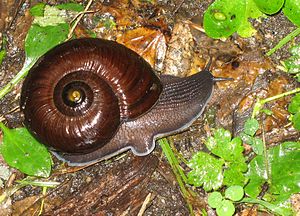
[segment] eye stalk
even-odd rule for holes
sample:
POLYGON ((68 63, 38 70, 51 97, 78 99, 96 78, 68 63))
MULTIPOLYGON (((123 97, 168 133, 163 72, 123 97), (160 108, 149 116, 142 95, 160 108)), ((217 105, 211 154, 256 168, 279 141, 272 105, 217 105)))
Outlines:
POLYGON ((234 79, 230 77, 213 77, 213 81, 215 82, 226 81, 233 81, 234 79))
MULTIPOLYGON (((226 81, 232 81, 235 79, 228 77, 213 77, 213 81, 215 82, 226 81)), ((210 57, 209 60, 204 69, 204 71, 211 71, 212 59, 212 57, 210 57)))

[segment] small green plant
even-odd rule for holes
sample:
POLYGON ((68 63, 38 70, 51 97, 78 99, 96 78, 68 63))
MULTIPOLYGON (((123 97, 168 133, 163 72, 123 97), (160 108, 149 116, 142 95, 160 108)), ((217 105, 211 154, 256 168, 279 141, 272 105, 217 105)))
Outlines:
POLYGON ((81 13, 83 7, 78 4, 71 3, 54 6, 45 5, 44 3, 39 3, 29 10, 31 14, 34 18, 33 23, 28 32, 25 39, 25 61, 23 67, 19 72, 4 88, 0 89, 0 99, 4 97, 10 90, 26 76, 29 70, 42 55, 52 48, 68 39, 68 35, 71 30, 69 21, 66 15, 66 10, 76 11, 76 13, 81 13))
MULTIPOLYGON (((25 41, 25 61, 22 69, 4 88, 0 90, 0 99, 6 94, 20 81, 26 76, 29 70, 42 55, 55 46, 67 39, 69 31, 69 24, 66 17, 64 16, 65 12, 63 8, 66 8, 79 10, 81 8, 76 4, 65 4, 51 7, 42 3, 40 3, 31 8, 30 12, 34 17, 33 23, 28 32, 25 41)), ((11 166, 18 169, 24 173, 32 176, 47 177, 50 175, 52 162, 50 154, 46 148, 32 137, 26 128, 9 129, 2 123, 0 123, 0 127, 4 134, 3 142, 1 146, 1 153, 6 162, 11 166)))
POLYGON ((0 152, 5 160, 10 166, 18 169, 22 172, 31 176, 44 177, 49 177, 51 170, 52 162, 50 154, 45 146, 41 144, 30 134, 26 128, 21 128, 11 129, 7 128, 4 124, 0 122, 0 127, 3 132, 3 141, 0 147, 0 152))
POLYGON ((212 208, 216 209, 217 215, 222 216, 231 216, 233 215, 235 211, 235 207, 233 203, 234 202, 240 201, 244 196, 244 191, 243 187, 236 185, 235 186, 231 186, 226 189, 225 192, 225 196, 224 196, 219 192, 215 191, 209 194, 208 197, 208 205, 212 208))
POLYGON ((269 149, 268 149, 265 155, 257 155, 249 164, 249 170, 247 174, 249 181, 245 188, 245 192, 249 197, 242 200, 245 202, 250 202, 260 204, 268 208, 272 211, 285 216, 294 214, 288 201, 288 200, 291 195, 300 192, 300 142, 285 142, 277 146, 269 149), (264 185, 267 185, 268 190, 263 194, 262 199, 257 199, 257 198, 261 192, 264 185))
POLYGON ((300 104, 299 94, 297 94, 296 93, 300 92, 300 88, 296 88, 294 89, 268 98, 262 99, 260 99, 258 98, 254 106, 252 114, 252 118, 254 119, 259 113, 264 111, 265 110, 263 108, 265 104, 272 101, 277 100, 283 97, 294 94, 296 95, 292 100, 290 104, 289 103, 288 111, 292 114, 291 119, 292 122, 295 128, 295 129, 299 130, 300 128, 299 122, 300 114, 300 108, 299 104, 300 104))
POLYGON ((292 98, 291 102, 288 107, 288 111, 292 114, 291 116, 291 120, 295 129, 300 130, 300 93, 298 93, 292 98))
MULTIPOLYGON (((8 188, 1 194, 0 195, 0 204, 4 202, 7 198, 11 196, 17 191, 23 187, 27 186, 28 185, 40 187, 42 187, 42 195, 45 196, 48 188, 53 188, 59 185, 60 184, 59 182, 47 181, 40 181, 42 180, 35 178, 37 177, 31 177, 29 176, 22 180, 16 180, 17 184, 8 188)), ((42 201, 40 206, 40 210, 38 215, 41 215, 44 207, 44 198, 42 198, 42 201)))
MULTIPOLYGON (((243 37, 248 37, 253 36, 256 32, 249 21, 250 18, 255 19, 268 15, 271 15, 277 13, 282 9, 283 12, 288 19, 297 26, 300 27, 300 0, 267 0, 269 1, 261 0, 238 0, 234 1, 228 0, 215 0, 208 8, 205 12, 204 17, 203 23, 205 31, 209 37, 214 38, 226 38, 236 32, 243 37)), ((299 27, 280 41, 276 46, 266 53, 267 57, 268 56, 272 55, 275 51, 279 49, 284 45, 300 34, 300 29, 299 27)))
POLYGON ((7 38, 3 37, 0 47, 0 65, 1 65, 3 61, 6 56, 6 39, 7 38))
POLYGON ((241 133, 241 137, 244 143, 250 144, 256 155, 247 166, 246 162, 246 158, 243 154, 243 149, 240 137, 231 138, 230 132, 223 129, 216 129, 213 137, 209 137, 205 143, 211 153, 197 152, 188 163, 191 170, 187 175, 188 179, 187 183, 197 187, 202 186, 204 190, 209 191, 213 190, 208 199, 208 204, 213 208, 215 208, 218 215, 232 215, 235 211, 234 205, 232 201, 246 202, 259 204, 264 207, 280 215, 291 215, 293 211, 288 201, 289 198, 292 194, 300 192, 300 160, 300 142, 286 142, 274 147, 268 149, 262 139, 255 136, 260 126, 256 119, 250 118, 245 123, 243 132, 241 133), (256 198, 262 193, 264 185, 268 185, 267 190, 263 192, 262 199, 256 198), (215 190, 225 189, 225 197, 219 192, 215 190), (237 198, 231 196, 235 194, 241 194, 237 198), (232 189, 237 189, 241 191, 239 193, 232 189), (246 197, 244 198, 244 189, 246 197))
POLYGON ((243 37, 249 37, 253 35, 256 31, 249 22, 249 18, 257 19, 265 14, 271 15, 276 13, 283 8, 283 12, 288 19, 296 25, 300 27, 300 0, 270 0, 266 1, 262 0, 238 0, 234 1, 228 0, 215 0, 208 8, 205 12, 204 17, 204 28, 209 37, 216 38, 228 37, 236 32, 243 37))
POLYGON ((259 128, 259 124, 257 120, 253 118, 248 118, 250 119, 247 119, 244 126, 244 130, 240 135, 244 143, 246 143, 250 145, 255 153, 258 155, 262 155, 264 150, 264 148, 263 141, 259 138, 255 136, 256 132, 259 128))
POLYGON ((205 144, 212 154, 207 153, 203 152, 197 152, 188 163, 188 165, 192 170, 188 174, 188 183, 198 187, 203 186, 204 190, 208 191, 215 190, 219 189, 222 185, 230 186, 237 185, 243 186, 247 183, 247 178, 243 175, 247 170, 247 165, 245 161, 243 154, 244 149, 242 145, 242 141, 239 137, 231 138, 231 133, 223 128, 215 130, 213 137, 209 137, 205 143, 205 144))
MULTIPOLYGON (((283 67, 282 69, 292 76, 299 82, 300 82, 300 44, 297 44, 290 49, 291 57, 282 62, 283 67)), ((290 118, 292 122, 294 127, 298 130, 300 130, 300 94, 298 93, 292 98, 291 102, 288 107, 288 110, 291 114, 291 118, 290 118)))
POLYGON ((283 69, 289 74, 293 75, 299 83, 300 81, 300 44, 294 46, 290 49, 291 57, 290 57, 284 61, 282 63, 284 67, 283 69))

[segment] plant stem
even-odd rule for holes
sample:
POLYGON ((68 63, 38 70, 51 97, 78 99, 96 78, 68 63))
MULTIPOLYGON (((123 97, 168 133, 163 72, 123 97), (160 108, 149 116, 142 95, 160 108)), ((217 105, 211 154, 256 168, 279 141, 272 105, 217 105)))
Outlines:
POLYGON ((172 150, 166 138, 164 138, 159 140, 159 143, 168 161, 172 168, 174 174, 179 185, 181 191, 187 203, 188 208, 192 216, 193 215, 194 215, 192 206, 188 199, 192 196, 194 195, 189 191, 187 190, 184 183, 185 182, 187 178, 180 167, 179 163, 172 150))
POLYGON ((266 145, 265 136, 265 131, 263 125, 262 127, 262 133, 263 149, 263 153, 264 161, 266 169, 267 179, 267 180, 270 185, 272 181, 271 176, 270 163, 268 155, 268 150, 266 145))
POLYGON ((44 207, 45 202, 45 198, 44 198, 46 195, 47 191, 47 187, 43 187, 42 192, 43 197, 41 203, 40 208, 40 212, 39 210, 38 216, 42 215, 44 207))
POLYGON ((13 89, 27 74, 30 69, 34 64, 37 61, 35 60, 34 60, 28 64, 25 62, 23 67, 13 79, 6 85, 1 89, 0 90, 0 99, 1 99, 13 89))
POLYGON ((268 56, 272 55, 272 54, 283 46, 298 35, 299 33, 300 35, 300 28, 298 28, 292 32, 285 37, 274 47, 265 54, 268 56))
POLYGON ((264 104, 274 100, 276 100, 286 96, 300 92, 300 88, 296 88, 290 91, 279 94, 265 99, 260 100, 259 98, 258 100, 255 104, 253 110, 251 118, 255 118, 259 113, 261 109, 264 105, 264 104))
POLYGON ((264 104, 274 100, 276 100, 286 96, 300 92, 300 88, 296 88, 290 91, 279 94, 262 100, 260 101, 264 104))

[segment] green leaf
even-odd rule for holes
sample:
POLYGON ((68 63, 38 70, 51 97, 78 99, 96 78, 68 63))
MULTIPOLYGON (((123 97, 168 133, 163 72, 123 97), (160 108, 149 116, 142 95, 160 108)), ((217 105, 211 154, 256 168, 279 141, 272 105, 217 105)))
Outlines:
POLYGON ((288 107, 288 111, 293 114, 294 114, 300 111, 300 93, 296 94, 292 99, 291 102, 288 107))
POLYGON ((35 61, 44 54, 52 48, 59 44, 60 43, 66 40, 68 34, 69 28, 68 24, 65 23, 54 26, 48 26, 42 27, 36 24, 33 24, 29 30, 25 40, 25 51, 26 57, 24 65, 24 67, 35 61))
POLYGON ((264 160, 263 156, 256 156, 249 164, 249 168, 247 174, 245 175, 247 175, 249 179, 249 183, 246 185, 245 190, 245 191, 249 197, 255 198, 260 194, 263 184, 268 181, 267 177, 267 173, 265 167, 264 160))
POLYGON ((204 28, 206 32, 210 37, 214 38, 229 37, 232 33, 237 32, 240 36, 245 37, 249 37, 255 35, 256 31, 251 24, 248 19, 251 18, 255 19, 263 15, 254 2, 254 0, 238 0, 234 1, 226 0, 216 0, 206 11, 204 17, 204 28))
POLYGON ((253 28, 252 24, 247 20, 249 19, 243 19, 243 20, 240 25, 238 29, 237 28, 237 32, 240 36, 245 38, 253 36, 257 31, 253 28))
POLYGON ((284 13, 287 18, 293 23, 299 27, 300 27, 300 0, 286 0, 285 3, 283 10, 284 13))
POLYGON ((217 159, 210 155, 206 153, 202 152, 197 152, 188 163, 188 166, 192 169, 188 174, 188 183, 197 187, 203 185, 203 187, 205 191, 209 191, 213 189, 215 190, 219 188, 222 184, 223 180, 222 169, 224 162, 222 159, 217 159))
POLYGON ((243 186, 246 184, 247 180, 243 173, 247 171, 247 164, 245 163, 245 159, 243 155, 244 148, 243 148, 241 139, 238 136, 231 140, 231 136, 230 132, 222 128, 221 128, 214 131, 214 137, 209 137, 205 143, 209 150, 214 154, 222 158, 226 161, 226 167, 224 171, 224 180, 223 184, 228 186, 235 185, 239 185, 243 186))
POLYGON ((288 216, 294 216, 293 211, 289 202, 287 202, 282 205, 283 204, 276 205, 272 204, 272 203, 261 200, 254 198, 245 198, 240 202, 248 203, 259 204, 272 211, 273 212, 279 214, 277 215, 288 216))
POLYGON ((231 200, 234 201, 238 201, 242 199, 244 195, 244 190, 242 186, 235 185, 230 187, 225 190, 225 196, 226 198, 231 200))
POLYGON ((263 154, 263 144, 262 140, 256 137, 253 137, 259 128, 259 124, 257 120, 253 118, 248 118, 250 119, 247 119, 244 126, 244 130, 240 135, 243 141, 248 144, 251 145, 253 150, 256 154, 261 155, 263 154))
MULTIPOLYGON (((19 74, 26 73, 30 68, 37 60, 39 58, 48 51, 52 48, 63 42, 67 39, 69 30, 69 25, 66 23, 60 23, 56 25, 44 25, 42 26, 37 24, 33 24, 30 28, 26 36, 25 41, 25 52, 26 58, 23 67, 19 73, 19 74)), ((50 5, 45 7, 45 12, 49 13, 49 9, 50 5)))
POLYGON ((277 13, 283 6, 284 2, 284 0, 254 0, 254 1, 259 9, 264 13, 269 15, 277 13))
POLYGON ((205 31, 207 35, 213 38, 217 38, 228 37, 232 34, 237 31, 239 27, 245 16, 246 5, 244 0, 238 0, 234 1, 230 0, 215 0, 208 8, 205 12, 203 22, 205 31))
POLYGON ((300 44, 294 46, 290 49, 290 53, 295 56, 300 56, 300 44))
POLYGON ((287 72, 290 74, 295 74, 300 73, 300 44, 293 46, 290 50, 290 54, 291 52, 292 56, 283 62, 284 66, 287 68, 287 72))
MULTIPOLYGON (((295 75, 295 80, 296 78, 297 82, 300 82, 300 73, 299 73, 295 75)), ((300 72, 300 71, 299 70, 299 72, 300 72)))
POLYGON ((235 138, 231 140, 231 136, 230 132, 222 128, 221 129, 217 129, 214 134, 214 137, 210 137, 206 143, 205 143, 212 153, 220 157, 225 159, 227 161, 234 161, 239 160, 244 157, 242 153, 244 150, 241 139, 239 137, 235 137, 235 138))
MULTIPOLYGON (((299 74, 300 72, 300 56, 291 56, 290 58, 284 61, 284 65, 287 69, 287 73, 292 74, 299 74)), ((300 49, 300 46, 299 47, 300 49)))
POLYGON ((223 185, 230 186, 236 185, 243 186, 247 183, 248 179, 246 178, 244 174, 247 170, 247 165, 245 162, 245 160, 240 161, 232 162, 228 164, 228 168, 224 170, 224 176, 223 185))
POLYGON ((244 133, 245 133, 251 136, 254 136, 256 132, 259 128, 259 124, 257 120, 254 118, 250 118, 246 120, 244 127, 244 133))
POLYGON ((253 0, 246 0, 246 17, 254 18, 255 19, 260 17, 261 15, 262 17, 262 13, 256 5, 255 1, 253 0))
POLYGON ((220 207, 216 208, 217 215, 220 216, 232 216, 234 214, 235 210, 235 208, 232 202, 228 200, 223 200, 220 207))
POLYGON ((69 30, 69 25, 65 21, 65 19, 60 16, 60 10, 54 7, 51 7, 47 5, 45 7, 45 15, 42 17, 35 17, 33 24, 29 30, 26 37, 25 42, 25 51, 26 57, 24 67, 35 61, 49 50, 67 39, 68 34, 69 30))
POLYGON ((209 194, 208 197, 208 205, 213 208, 216 208, 221 206, 221 203, 223 199, 223 197, 220 192, 213 192, 209 194))
POLYGON ((246 4, 246 9, 244 18, 241 23, 237 31, 238 34, 242 37, 249 37, 253 36, 256 32, 252 25, 249 21, 248 19, 250 18, 254 19, 258 18, 263 15, 256 5, 253 0, 245 0, 246 4))
POLYGON ((31 8, 30 9, 30 14, 33 16, 44 16, 44 11, 46 4, 44 3, 39 3, 35 5, 31 8))
POLYGON ((228 131, 222 128, 221 128, 214 131, 214 137, 210 137, 208 138, 206 143, 205 144, 210 151, 211 151, 219 146, 223 146, 221 145, 225 144, 227 145, 231 140, 231 133, 228 131))
POLYGON ((76 3, 66 3, 58 5, 57 4, 56 8, 64 10, 69 10, 79 12, 84 11, 84 7, 80 4, 76 3))
POLYGON ((292 118, 293 125, 295 129, 300 130, 300 111, 296 113, 292 118))
POLYGON ((262 155, 264 150, 264 145, 262 139, 256 138, 258 137, 253 137, 253 139, 251 145, 254 152, 258 155, 262 155))
POLYGON ((6 56, 6 50, 0 50, 0 65, 1 65, 3 60, 6 56))
POLYGON ((6 162, 11 166, 17 168, 22 172, 29 175, 33 176, 44 177, 49 177, 51 170, 52 161, 49 153, 45 146, 41 144, 33 137, 31 135, 26 128, 9 129, 2 123, 0 123, 0 127, 4 134, 3 138, 3 142, 1 146, 1 153, 6 162))
POLYGON ((249 134, 245 134, 244 132, 241 132, 240 135, 239 135, 245 144, 252 145, 253 141, 253 137, 248 135, 249 134))
POLYGON ((59 10, 58 8, 47 5, 46 5, 44 9, 44 16, 38 16, 34 18, 33 24, 38 24, 38 25, 43 27, 48 26, 54 26, 67 23, 67 16, 65 11, 63 10, 59 10))
POLYGON ((296 94, 292 99, 291 102, 288 107, 288 111, 293 114, 295 114, 292 116, 292 120, 291 120, 295 129, 300 130, 300 93, 296 94))
MULTIPOLYGON (((30 69, 35 63, 39 57, 40 57, 50 49, 53 47, 66 40, 68 35, 69 29, 69 24, 61 21, 51 22, 51 18, 43 20, 40 19, 45 17, 35 17, 34 22, 37 23, 32 25, 27 34, 25 41, 25 52, 26 56, 24 64, 22 68, 14 78, 6 85, 0 90, 0 98, 4 97, 13 87, 25 77, 30 69), (55 22, 58 25, 54 25, 55 22), (38 22, 38 18, 40 21, 38 22)), ((46 8, 50 6, 45 6, 45 13, 50 11, 46 8)), ((57 18, 53 17, 54 21, 57 18)), ((60 10, 56 8, 54 9, 60 11, 60 10)), ((62 18, 58 18, 59 21, 62 18)))
POLYGON ((245 187, 245 191, 250 197, 255 198, 259 195, 262 185, 266 182, 270 182, 269 190, 264 197, 272 197, 273 200, 272 203, 276 203, 281 202, 289 198, 291 194, 300 192, 300 142, 285 142, 280 145, 270 149, 269 148, 268 155, 270 169, 269 171, 270 175, 270 179, 267 178, 267 173, 263 156, 258 155, 250 162, 249 166, 249 170, 247 174, 249 178, 249 184, 245 187))

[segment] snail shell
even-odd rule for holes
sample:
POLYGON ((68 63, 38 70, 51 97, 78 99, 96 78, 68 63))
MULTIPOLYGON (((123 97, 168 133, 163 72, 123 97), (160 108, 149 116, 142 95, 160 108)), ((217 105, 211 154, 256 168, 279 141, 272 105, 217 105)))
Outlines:
POLYGON ((25 124, 41 141, 58 150, 70 153, 87 153, 101 147, 111 139, 117 130, 121 122, 136 118, 145 113, 155 104, 161 92, 162 87, 158 78, 153 72, 150 65, 145 63, 143 59, 134 52, 114 42, 97 39, 79 39, 65 43, 56 47, 43 56, 35 66, 30 71, 23 87, 21 103, 25 116, 25 124))
POLYGON ((121 152, 131 149, 134 154, 141 156, 149 154, 154 148, 156 139, 185 129, 202 113, 213 92, 214 78, 207 69, 190 77, 182 78, 165 75, 159 78, 148 63, 141 57, 133 51, 115 42, 99 39, 84 38, 69 41, 52 49, 41 58, 30 71, 22 87, 21 102, 21 108, 24 113, 26 126, 37 139, 51 148, 56 156, 72 165, 81 165, 108 158, 121 152))

